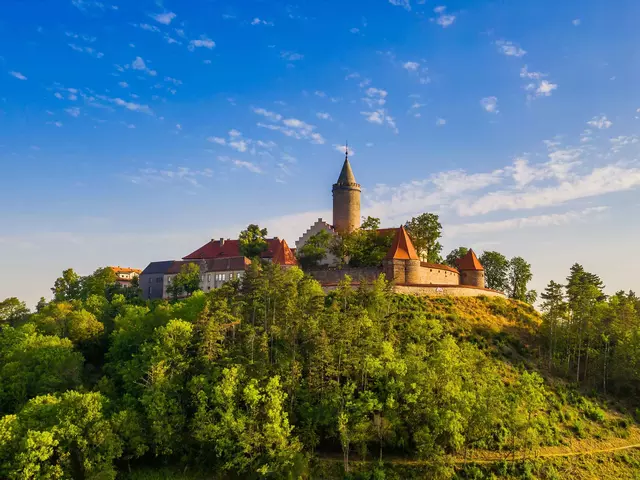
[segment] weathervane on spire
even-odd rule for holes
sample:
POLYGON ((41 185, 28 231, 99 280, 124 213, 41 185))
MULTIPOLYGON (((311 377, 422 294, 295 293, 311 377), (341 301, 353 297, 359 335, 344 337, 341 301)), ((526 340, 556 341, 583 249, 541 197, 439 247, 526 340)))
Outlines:
POLYGON ((345 145, 345 160, 348 160, 348 140, 346 140, 345 145))

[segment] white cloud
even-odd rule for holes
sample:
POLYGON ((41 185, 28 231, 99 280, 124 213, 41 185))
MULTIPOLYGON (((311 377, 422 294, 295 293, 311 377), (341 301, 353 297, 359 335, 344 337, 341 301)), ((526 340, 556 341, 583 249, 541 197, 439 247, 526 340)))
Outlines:
POLYGON ((581 221, 588 217, 607 211, 609 208, 605 206, 587 208, 580 211, 569 211, 564 213, 540 215, 528 217, 509 219, 498 221, 461 224, 446 224, 443 230, 445 237, 454 237, 476 233, 485 233, 503 231, 512 231, 516 229, 547 227, 558 226, 581 221))
POLYGON ((315 95, 322 98, 324 98, 328 95, 325 92, 321 91, 315 91, 314 94, 315 95))
POLYGON ((165 81, 173 84, 177 86, 182 85, 182 81, 175 78, 170 77, 166 76, 168 77, 165 77, 165 81))
POLYGON ((150 69, 142 58, 138 56, 135 59, 131 64, 131 68, 135 70, 147 72, 146 73, 151 76, 156 76, 157 74, 158 73, 154 70, 150 69))
POLYGON ((254 113, 261 115, 271 120, 276 122, 281 120, 283 116, 279 114, 265 109, 263 108, 253 108, 254 113))
POLYGON ((335 150, 344 154, 346 154, 348 148, 348 153, 351 157, 355 155, 355 149, 354 151, 352 147, 346 147, 348 146, 334 144, 333 146, 335 150))
POLYGON ((330 114, 325 112, 317 112, 316 115, 319 119, 326 120, 332 120, 332 118, 330 114))
POLYGON ((256 145, 263 148, 270 149, 274 148, 278 145, 274 142, 272 141, 268 141, 266 142, 261 140, 257 140, 259 141, 256 141, 256 145))
POLYGON ((542 80, 535 91, 537 97, 538 96, 550 96, 553 90, 557 90, 558 86, 559 85, 551 83, 546 80, 542 80))
POLYGON ((492 192, 472 201, 462 201, 456 202, 456 208, 459 216, 469 216, 485 214, 500 210, 511 210, 530 209, 562 204, 572 200, 601 196, 608 193, 624 191, 640 186, 640 168, 627 168, 618 164, 614 164, 596 168, 589 173, 562 181, 557 185, 540 188, 533 187, 522 192, 504 191, 492 192))
POLYGON ((575 26, 579 26, 581 24, 581 20, 579 19, 574 19, 572 22, 573 25, 575 26))
POLYGON ((389 0, 389 3, 395 6, 399 6, 409 11, 411 10, 410 0, 389 0))
POLYGON ((129 102, 119 98, 115 98, 111 99, 107 99, 111 102, 119 106, 121 106, 129 110, 147 114, 149 115, 153 115, 153 111, 149 106, 145 105, 138 104, 133 102, 129 102))
POLYGON ((393 129, 395 133, 399 133, 394 118, 386 113, 385 109, 379 109, 372 111, 368 112, 364 111, 360 113, 365 116, 367 122, 382 125, 386 123, 389 127, 393 129))
POLYGON ((261 25, 272 26, 274 25, 273 22, 266 21, 257 17, 252 20, 251 25, 261 25))
POLYGON ((237 140, 231 141, 228 143, 230 147, 238 151, 239 152, 246 152, 248 148, 247 143, 245 140, 239 139, 237 140))
POLYGON ((443 126, 447 124, 446 120, 442 118, 438 118, 436 121, 436 126, 443 126))
POLYGON ((213 176, 213 170, 206 168, 202 170, 193 170, 188 167, 178 167, 174 169, 164 169, 148 168, 140 169, 137 175, 127 177, 130 181, 135 184, 151 183, 156 182, 168 183, 183 182, 195 187, 200 187, 199 177, 209 178, 213 176))
POLYGON ((190 41, 188 48, 190 51, 194 51, 197 48, 206 48, 211 50, 215 47, 216 43, 205 35, 201 35, 199 39, 193 40, 190 41))
POLYGON ((289 61, 298 61, 303 59, 304 55, 298 53, 287 51, 282 51, 280 55, 281 55, 281 57, 289 61))
POLYGON ((118 83, 119 86, 123 88, 128 88, 129 86, 130 85, 126 82, 122 81, 118 83))
POLYGON ((592 118, 587 124, 599 129, 606 129, 610 128, 613 124, 605 115, 601 115, 600 117, 597 116, 592 118))
POLYGON ((409 71, 417 71, 420 66, 421 65, 417 62, 410 61, 403 63, 403 68, 404 68, 409 71))
POLYGON ((366 103, 372 108, 376 105, 382 106, 386 103, 386 99, 388 92, 382 89, 371 87, 365 91, 366 97, 361 99, 366 103))
POLYGON ((65 109, 65 112, 74 117, 78 117, 80 114, 80 109, 77 107, 72 107, 65 109))
POLYGON ((21 73, 16 71, 10 71, 9 74, 10 75, 20 80, 27 80, 27 77, 21 73))
POLYGON ((446 28, 454 23, 456 16, 451 14, 445 14, 446 6, 439 6, 434 8, 434 12, 440 15, 435 19, 436 23, 444 28, 446 28))
POLYGON ((526 65, 521 69, 520 74, 520 78, 525 78, 539 80, 542 78, 547 76, 548 75, 540 72, 529 72, 528 70, 528 66, 526 65))
POLYGON ((226 145, 226 141, 224 138, 218 137, 212 137, 214 136, 206 138, 208 141, 214 143, 221 145, 226 145))
POLYGON ((250 172, 257 173, 262 173, 262 169, 260 167, 255 164, 251 162, 234 159, 233 158, 232 162, 235 166, 249 170, 250 172))
POLYGON ((152 15, 150 16, 159 23, 166 25, 169 25, 176 16, 176 14, 172 12, 167 12, 165 13, 164 13, 152 15))
POLYGON ((525 55, 526 51, 516 44, 510 41, 500 40, 495 42, 499 52, 507 56, 521 57, 525 55))
POLYGON ((81 52, 83 53, 87 53, 96 58, 101 58, 105 55, 101 52, 99 52, 94 49, 90 47, 82 47, 71 43, 67 45, 75 51, 81 52))
POLYGON ((490 113, 499 113, 498 106, 497 108, 498 101, 497 97, 493 96, 489 97, 486 97, 482 99, 480 103, 485 110, 490 113))

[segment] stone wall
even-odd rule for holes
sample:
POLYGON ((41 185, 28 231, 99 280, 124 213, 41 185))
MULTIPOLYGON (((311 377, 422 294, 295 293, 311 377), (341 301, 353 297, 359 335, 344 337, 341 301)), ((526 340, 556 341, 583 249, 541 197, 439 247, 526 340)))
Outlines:
POLYGON ((426 266, 422 265, 420 269, 420 284, 427 284, 450 285, 460 285, 460 277, 459 273, 445 269, 440 269, 433 266, 426 266))
POLYGON ((381 267, 365 267, 361 268, 322 269, 304 271, 307 273, 318 281, 323 284, 335 284, 343 280, 344 276, 347 275, 351 276, 354 282, 358 282, 362 280, 372 281, 378 278, 378 277, 383 271, 381 267))
POLYGON ((460 285, 456 286, 444 285, 398 285, 394 287, 396 293, 417 295, 420 296, 434 295, 447 296, 477 296, 500 297, 506 297, 503 293, 493 290, 482 288, 460 285))

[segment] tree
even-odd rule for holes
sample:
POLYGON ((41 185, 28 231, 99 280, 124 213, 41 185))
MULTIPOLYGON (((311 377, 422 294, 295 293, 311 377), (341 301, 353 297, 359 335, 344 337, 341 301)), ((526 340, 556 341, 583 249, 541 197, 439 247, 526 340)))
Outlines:
POLYGON ((62 276, 57 279, 54 283, 54 287, 51 288, 54 295, 54 301, 66 301, 80 298, 81 288, 81 277, 72 269, 67 269, 62 272, 62 276))
POLYGON ((29 310, 24 302, 15 297, 10 297, 0 302, 0 328, 3 324, 14 325, 29 314, 29 310))
POLYGON ((442 259, 441 254, 442 246, 438 241, 441 236, 442 226, 439 221, 438 215, 430 213, 424 213, 416 217, 414 217, 409 221, 405 225, 415 248, 419 256, 427 262, 436 263, 441 263, 442 259))
POLYGON ((327 230, 321 230, 320 232, 310 237, 307 241, 296 253, 301 266, 304 268, 313 268, 318 266, 321 261, 325 258, 329 250, 332 238, 332 236, 327 230))
POLYGON ((527 301, 527 284, 532 280, 531 265, 525 261, 522 257, 514 257, 509 261, 508 280, 508 292, 509 298, 516 299, 525 302, 527 301))
POLYGON ((250 224, 247 228, 240 233, 239 237, 240 253, 246 257, 253 259, 254 258, 260 258, 261 254, 267 249, 268 245, 266 239, 268 233, 266 228, 261 228, 255 224, 250 224))
POLYGON ((458 268, 457 267, 456 259, 457 260, 463 257, 468 253, 469 249, 466 247, 459 247, 451 251, 447 256, 444 263, 454 268, 458 268))
POLYGON ((485 251, 479 259, 480 262, 484 269, 485 275, 485 281, 486 287, 492 289, 504 292, 507 291, 508 285, 508 275, 509 261, 505 256, 495 251, 485 251))
POLYGON ((336 237, 334 242, 331 247, 331 252, 341 260, 348 259, 348 264, 353 267, 380 266, 383 260, 393 243, 394 233, 379 232, 380 219, 369 216, 363 220, 360 229, 350 233, 346 233, 336 237))
POLYGON ((109 267, 104 267, 96 270, 90 275, 82 278, 81 298, 85 299, 92 295, 105 296, 108 287, 112 285, 116 282, 117 277, 114 271, 109 267))
POLYGON ((563 286, 551 280, 545 290, 541 295, 543 301, 542 305, 543 317, 543 330, 544 334, 547 338, 548 343, 549 361, 549 368, 551 368, 553 360, 555 356, 556 347, 558 340, 558 331, 561 324, 565 318, 567 307, 564 298, 563 286))
POLYGON ((35 396, 69 389, 80 385, 81 376, 84 359, 82 355, 75 350, 70 340, 48 335, 42 335, 35 332, 33 325, 28 325, 18 330, 8 327, 0 332, 0 372, 0 412, 13 412, 20 407, 30 398, 35 396))
POLYGON ((171 295, 174 300, 183 294, 190 296, 196 291, 200 289, 201 272, 198 263, 187 263, 182 265, 180 271, 172 280, 170 284, 167 288, 167 292, 171 295))
POLYGON ((107 401, 100 393, 79 393, 75 391, 69 391, 59 396, 47 395, 34 398, 16 415, 10 415, 0 420, 0 477, 12 479, 78 478, 93 479, 115 479, 116 473, 113 463, 122 453, 122 445, 104 414, 107 401))

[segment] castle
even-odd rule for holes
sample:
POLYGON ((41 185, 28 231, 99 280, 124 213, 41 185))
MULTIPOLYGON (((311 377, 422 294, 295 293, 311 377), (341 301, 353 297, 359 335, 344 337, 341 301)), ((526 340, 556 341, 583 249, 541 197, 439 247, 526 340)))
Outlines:
MULTIPOLYGON (((316 268, 307 268, 304 272, 315 278, 328 291, 334 288, 348 274, 356 284, 364 281, 371 281, 383 274, 397 292, 420 295, 493 296, 505 296, 500 292, 485 288, 484 270, 472 249, 457 261, 457 269, 447 265, 430 263, 419 257, 406 229, 402 226, 398 228, 378 229, 378 235, 394 235, 392 244, 380 265, 365 267, 344 266, 342 261, 328 252, 316 268)), ((139 284, 145 299, 168 298, 169 292, 167 288, 185 263, 197 263, 200 268, 200 287, 204 292, 217 288, 228 281, 241 278, 252 261, 241 254, 239 241, 221 238, 211 240, 179 261, 151 262, 140 275, 139 284)), ((298 264, 295 254, 315 235, 325 230, 330 236, 344 235, 359 230, 361 223, 361 186, 356 181, 347 153, 338 180, 333 186, 333 220, 331 225, 320 218, 296 241, 295 249, 290 248, 285 240, 276 237, 267 240, 267 248, 261 253, 261 259, 288 268, 298 264)))

